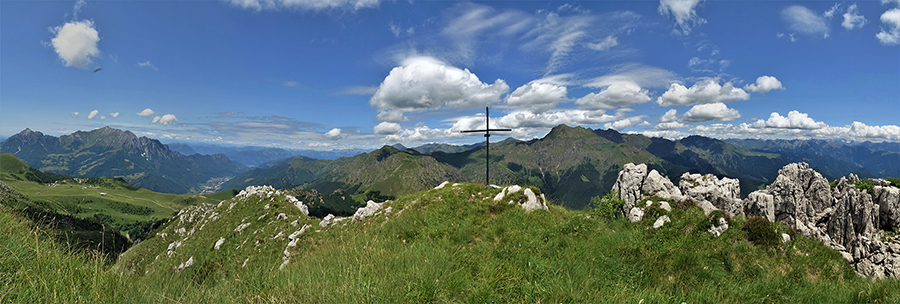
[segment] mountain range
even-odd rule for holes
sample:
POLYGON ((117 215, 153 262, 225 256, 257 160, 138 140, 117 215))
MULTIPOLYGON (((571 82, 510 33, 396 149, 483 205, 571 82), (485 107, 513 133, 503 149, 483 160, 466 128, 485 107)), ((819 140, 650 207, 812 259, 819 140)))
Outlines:
POLYGON ((120 177, 131 184, 157 192, 178 193, 199 192, 200 185, 212 179, 233 176, 246 170, 245 166, 231 160, 223 154, 209 155, 185 155, 171 150, 157 140, 144 137, 138 137, 131 132, 106 127, 88 131, 80 131, 57 137, 26 129, 0 143, 0 151, 13 154, 27 164, 40 170, 53 173, 89 177, 120 177))

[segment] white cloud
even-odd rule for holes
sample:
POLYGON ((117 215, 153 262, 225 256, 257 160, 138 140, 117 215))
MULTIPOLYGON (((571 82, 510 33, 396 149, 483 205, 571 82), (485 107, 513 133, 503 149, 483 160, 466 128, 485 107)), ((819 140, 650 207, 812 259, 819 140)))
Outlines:
POLYGON ((811 36, 821 36, 824 38, 829 38, 829 28, 826 23, 825 17, 817 14, 804 6, 794 5, 795 6, 790 6, 782 10, 782 17, 792 31, 811 36))
POLYGON ((683 115, 682 121, 690 123, 694 123, 710 121, 714 120, 719 121, 729 121, 742 117, 738 110, 728 108, 724 103, 714 103, 712 104, 702 104, 694 106, 683 115))
POLYGON ((795 110, 789 112, 787 117, 782 116, 776 112, 771 113, 768 120, 758 120, 749 126, 753 128, 771 128, 794 129, 819 129, 828 126, 823 122, 817 122, 804 113, 795 110))
POLYGON ((72 112, 69 114, 73 117, 78 117, 80 113, 76 111, 77 112, 72 112))
POLYGON ((285 81, 281 84, 287 87, 296 87, 300 85, 300 83, 296 81, 290 80, 289 81, 285 81))
POLYGON ((843 15, 844 20, 841 25, 847 30, 851 30, 855 28, 861 28, 865 25, 867 21, 865 17, 859 14, 858 9, 856 4, 852 4, 843 15))
POLYGON ((68 22, 61 26, 51 28, 51 32, 56 36, 51 39, 51 44, 59 57, 67 67, 75 67, 81 69, 88 69, 93 63, 92 58, 98 57, 101 53, 97 45, 100 39, 98 31, 94 27, 94 23, 89 20, 68 22))
POLYGON ((145 61, 143 62, 138 62, 136 65, 139 67, 147 67, 152 69, 158 71, 158 68, 149 61, 145 61))
MULTIPOLYGON (((825 126, 819 122, 814 123, 822 127, 813 129, 806 128, 755 127, 751 124, 743 123, 738 125, 726 124, 697 125, 691 127, 686 131, 699 135, 720 138, 754 138, 761 139, 784 138, 791 139, 806 138, 829 139, 840 139, 858 141, 873 141, 878 142, 883 141, 900 142, 900 127, 895 125, 871 126, 856 121, 843 127, 825 126)), ((790 112, 787 119, 790 120, 790 112)))
POLYGON ((106 116, 101 115, 100 118, 100 120, 105 120, 106 116))
POLYGON ((758 93, 765 93, 769 91, 778 89, 781 90, 785 90, 781 82, 772 76, 762 76, 757 79, 755 84, 749 84, 743 87, 745 90, 752 91, 758 93))
POLYGON ((895 8, 885 12, 881 15, 880 19, 883 24, 883 26, 880 32, 876 34, 876 38, 883 44, 888 45, 895 45, 900 44, 900 8, 895 8))
POLYGON ((534 40, 527 43, 522 47, 529 48, 542 48, 551 54, 546 67, 545 76, 556 72, 566 64, 573 49, 578 45, 583 45, 579 42, 589 37, 589 27, 593 24, 595 17, 583 15, 567 16, 563 16, 554 12, 547 12, 543 18, 536 19, 537 23, 534 28, 526 36, 535 36, 534 40))
POLYGON ((174 123, 179 121, 178 120, 175 115, 171 114, 166 114, 162 116, 156 116, 152 119, 151 124, 160 123, 158 124, 167 125, 174 123))
POLYGON ((603 40, 597 43, 590 43, 589 42, 588 47, 594 50, 600 51, 604 51, 608 50, 613 47, 617 46, 619 44, 616 37, 612 35, 609 35, 603 40))
POLYGON ((401 131, 402 129, 400 125, 396 123, 388 122, 381 122, 373 128, 374 134, 379 135, 388 135, 395 134, 401 131))
POLYGON ((115 118, 116 118, 121 114, 118 112, 113 112, 115 113, 110 113, 109 116, 115 118))
POLYGON ((476 75, 466 69, 462 70, 430 57, 414 57, 404 61, 402 66, 393 68, 390 73, 381 84, 369 102, 373 106, 379 111, 378 120, 396 122, 402 121, 403 112, 430 110, 437 109, 441 107, 462 108, 480 106, 499 101, 501 95, 509 91, 509 87, 502 79, 498 79, 492 84, 482 83, 476 75))
POLYGON ((604 124, 603 129, 614 129, 620 131, 641 124, 645 123, 642 118, 646 117, 642 115, 638 116, 630 117, 612 122, 604 124))
POLYGON ((373 8, 379 6, 380 0, 224 0, 237 7, 259 11, 266 10, 293 9, 311 11, 318 11, 334 9, 340 9, 353 11, 365 8, 373 8))
POLYGON ((525 107, 537 112, 542 112, 554 107, 559 101, 567 98, 567 87, 555 84, 538 82, 531 82, 518 88, 506 97, 506 104, 510 106, 519 107, 525 107))
POLYGON ((617 68, 610 74, 595 78, 587 82, 584 86, 596 88, 606 87, 618 83, 633 83, 643 87, 665 87, 672 83, 678 76, 668 70, 653 67, 631 64, 626 64, 617 68))
POLYGON ((699 72, 718 73, 723 71, 731 64, 731 60, 727 60, 723 59, 719 60, 713 59, 702 59, 698 57, 693 57, 688 61, 688 66, 691 70, 695 72, 699 72))
POLYGON ((830 20, 835 15, 833 14, 838 13, 841 5, 840 3, 835 3, 831 8, 823 13, 823 17, 830 20))
POLYGON ((649 91, 632 82, 618 82, 610 85, 598 93, 591 93, 575 101, 579 108, 592 110, 601 109, 614 109, 648 102, 652 99, 649 95, 649 91))
POLYGON ((152 116, 157 113, 156 112, 148 108, 147 108, 135 114, 139 116, 146 117, 152 116))
POLYGON ((372 95, 378 91, 379 86, 351 86, 345 88, 341 90, 338 94, 347 95, 372 95))
POLYGON ((92 119, 98 115, 99 111, 98 110, 94 110, 90 112, 89 113, 87 116, 88 119, 92 119))
POLYGON ((698 16, 696 9, 700 2, 700 0, 660 0, 658 11, 661 15, 665 16, 670 14, 675 17, 676 23, 680 28, 681 32, 675 31, 680 34, 689 35, 692 29, 702 24, 706 23, 706 20, 698 16))
POLYGON ((740 88, 735 88, 731 82, 727 82, 723 85, 719 85, 719 78, 708 78, 700 81, 688 88, 683 85, 678 83, 674 83, 670 85, 668 90, 657 99, 657 103, 661 106, 705 104, 728 102, 738 100, 745 100, 749 99, 749 94, 740 88))
POLYGON ((674 122, 678 120, 677 111, 676 109, 669 109, 665 114, 660 117, 659 121, 663 123, 672 122, 674 122))
POLYGON ((325 137, 332 139, 336 139, 340 138, 342 130, 339 128, 333 128, 333 129, 325 133, 324 134, 325 137))

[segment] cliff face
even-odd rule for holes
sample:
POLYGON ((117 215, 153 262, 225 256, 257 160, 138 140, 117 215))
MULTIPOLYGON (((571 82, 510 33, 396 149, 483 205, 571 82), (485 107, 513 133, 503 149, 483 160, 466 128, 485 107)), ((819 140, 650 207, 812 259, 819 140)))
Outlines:
POLYGON ((708 213, 718 209, 731 216, 758 216, 788 225, 804 236, 818 240, 824 244, 839 251, 860 275, 876 278, 900 277, 900 240, 896 237, 886 237, 886 231, 900 231, 900 187, 884 180, 871 180, 875 185, 871 194, 855 186, 860 178, 852 174, 837 181, 833 188, 824 177, 804 163, 793 163, 782 167, 775 181, 764 189, 753 192, 743 201, 737 197, 738 181, 726 178, 719 179, 712 175, 682 174, 679 191, 671 191, 672 185, 666 178, 651 178, 654 172, 646 173, 646 165, 627 164, 613 187, 626 202, 624 213, 647 195, 655 195, 675 201, 691 199, 708 213))

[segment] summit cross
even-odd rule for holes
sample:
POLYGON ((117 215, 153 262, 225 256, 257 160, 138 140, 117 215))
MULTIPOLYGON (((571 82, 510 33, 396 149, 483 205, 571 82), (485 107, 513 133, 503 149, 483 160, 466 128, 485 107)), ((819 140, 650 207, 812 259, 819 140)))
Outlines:
POLYGON ((486 138, 486 142, 485 146, 486 150, 486 171, 485 186, 490 186, 489 179, 489 169, 490 165, 489 150, 489 142, 490 132, 493 131, 497 132, 504 131, 513 131, 510 129, 491 129, 489 125, 489 109, 490 108, 486 107, 486 125, 485 129, 479 130, 465 130, 460 133, 471 133, 484 132, 484 137, 486 138))

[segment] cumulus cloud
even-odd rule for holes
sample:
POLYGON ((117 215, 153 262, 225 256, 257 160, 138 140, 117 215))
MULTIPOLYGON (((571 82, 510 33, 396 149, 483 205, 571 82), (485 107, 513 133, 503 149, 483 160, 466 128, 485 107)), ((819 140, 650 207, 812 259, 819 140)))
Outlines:
POLYGON ((567 98, 567 89, 565 86, 549 83, 535 82, 531 82, 518 88, 506 97, 506 104, 510 106, 528 108, 537 112, 542 112, 550 109, 556 106, 559 101, 567 98))
POLYGON ((900 44, 900 8, 894 8, 883 13, 880 18, 883 25, 881 31, 876 34, 876 38, 883 44, 888 45, 896 45, 900 44))
POLYGON ((100 39, 98 31, 94 27, 94 23, 90 20, 83 20, 81 21, 73 21, 50 29, 55 36, 51 40, 51 44, 58 56, 64 63, 68 67, 73 67, 81 69, 88 69, 93 63, 92 58, 98 57, 101 53, 98 47, 98 42, 100 39))
POLYGON ((579 108, 592 110, 601 109, 614 109, 648 102, 652 99, 649 95, 649 91, 632 82, 621 82, 611 84, 598 93, 591 93, 575 101, 579 108))
POLYGON ((739 88, 735 88, 731 82, 727 82, 723 85, 719 85, 719 78, 707 78, 696 83, 689 88, 679 83, 674 83, 670 85, 668 90, 657 99, 657 103, 661 106, 705 104, 720 103, 738 100, 745 100, 749 99, 749 94, 745 91, 739 88))
POLYGON ((782 116, 776 112, 771 113, 769 119, 765 120, 758 120, 749 126, 753 128, 771 128, 794 129, 819 129, 828 126, 823 122, 816 122, 805 113, 801 113, 795 110, 788 113, 787 117, 782 116))
POLYGON ((366 8, 373 8, 379 6, 380 0, 289 0, 225 0, 234 6, 259 11, 266 10, 292 9, 310 11, 318 11, 334 9, 340 9, 353 11, 366 8))
POLYGON ((152 116, 157 113, 149 108, 147 108, 135 114, 139 116, 146 117, 152 116))
POLYGON ((729 108, 723 103, 715 103, 711 104, 702 104, 694 106, 683 115, 682 121, 690 123, 694 123, 710 121, 714 120, 719 121, 731 121, 741 117, 741 114, 737 110, 729 108))
POLYGON ((166 114, 162 116, 156 116, 152 119, 151 124, 160 123, 158 124, 167 125, 174 123, 179 121, 178 120, 175 115, 171 114, 166 114))
POLYGON ((847 30, 851 30, 855 28, 861 28, 865 25, 867 21, 865 17, 859 14, 858 9, 856 4, 852 4, 843 15, 843 21, 841 25, 847 30))
POLYGON ((333 128, 333 129, 325 133, 324 134, 325 137, 332 139, 336 139, 340 138, 342 130, 339 128, 333 128))
POLYGON ((707 22, 705 19, 699 17, 696 11, 697 6, 700 4, 700 0, 660 0, 658 11, 661 15, 666 16, 670 14, 674 17, 678 26, 681 30, 681 32, 676 31, 676 33, 680 33, 686 35, 690 34, 691 30, 696 27, 707 22))
POLYGON ((395 134, 401 131, 402 129, 400 125, 396 123, 388 122, 381 122, 372 129, 376 135, 388 135, 395 134))
POLYGON ((115 113, 110 113, 109 116, 115 118, 116 118, 121 114, 118 112, 113 112, 115 113))
POLYGON ((368 103, 380 111, 378 120, 396 122, 403 121, 403 112, 430 110, 437 109, 441 107, 462 108, 479 106, 500 101, 500 96, 509 90, 509 86, 502 79, 498 79, 492 84, 482 83, 478 77, 467 69, 463 70, 449 65, 436 59, 428 57, 414 57, 404 61, 402 66, 393 68, 368 103))
POLYGON ((633 127, 640 124, 645 124, 647 123, 643 120, 645 116, 641 115, 642 116, 638 116, 630 117, 612 122, 604 124, 603 129, 613 129, 621 131, 622 130, 633 127))
POLYGON ((781 82, 772 76, 762 76, 757 79, 755 84, 749 84, 743 87, 745 90, 752 91, 758 93, 765 93, 772 90, 784 90, 785 88, 783 87, 781 82))
POLYGON ((669 109, 665 114, 660 117, 659 121, 663 123, 672 122, 674 122, 678 120, 677 111, 676 109, 669 109))
POLYGON ((691 126, 687 131, 699 135, 720 138, 756 138, 760 139, 777 138, 788 138, 792 139, 801 138, 834 139, 840 139, 858 141, 873 141, 878 142, 885 141, 896 142, 900 141, 900 127, 895 125, 871 126, 855 121, 851 124, 842 127, 830 126, 823 126, 815 129, 801 128, 755 127, 751 124, 743 123, 738 125, 728 124, 716 124, 691 126))
POLYGON ((790 6, 782 10, 782 18, 787 24, 789 29, 795 32, 811 36, 821 36, 824 38, 829 38, 829 28, 826 23, 825 17, 817 14, 804 6, 794 5, 795 6, 790 6))
POLYGON ((73 117, 78 117, 80 113, 76 111, 75 112, 71 112, 70 115, 73 117))
POLYGON ((88 119, 92 119, 98 115, 99 111, 98 110, 94 110, 90 112, 89 113, 87 116, 88 119))
POLYGON ((594 50, 600 51, 604 51, 608 50, 613 47, 617 46, 619 44, 616 37, 612 35, 609 35, 603 40, 597 43, 590 43, 589 42, 588 47, 594 50))

